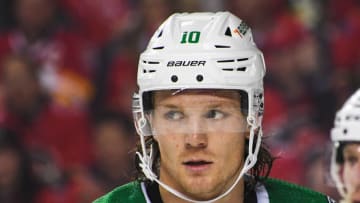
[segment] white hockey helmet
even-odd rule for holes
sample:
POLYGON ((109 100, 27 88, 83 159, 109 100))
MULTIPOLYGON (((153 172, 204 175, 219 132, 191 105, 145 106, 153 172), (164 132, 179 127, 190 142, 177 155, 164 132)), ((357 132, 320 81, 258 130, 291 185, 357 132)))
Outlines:
POLYGON ((339 192, 342 196, 346 196, 346 191, 340 177, 339 170, 340 169, 339 164, 342 164, 337 162, 337 157, 342 155, 338 154, 338 149, 341 143, 348 142, 360 142, 360 89, 358 89, 344 104, 342 108, 337 112, 335 117, 334 126, 331 131, 331 139, 333 143, 333 147, 331 163, 331 175, 334 180, 339 192))
MULTIPOLYGON (((138 153, 142 169, 146 177, 157 182, 174 194, 189 201, 198 202, 187 198, 168 187, 157 179, 156 175, 152 171, 151 165, 153 161, 152 152, 145 147, 144 136, 151 136, 152 131, 144 112, 143 95, 147 92, 162 90, 207 89, 217 89, 242 90, 248 94, 248 110, 247 121, 250 127, 249 152, 239 179, 256 163, 258 151, 261 143, 262 130, 261 125, 264 107, 263 84, 263 78, 265 74, 265 66, 262 52, 257 48, 253 40, 251 30, 241 19, 228 12, 206 13, 181 13, 171 15, 157 30, 152 37, 146 49, 140 56, 138 67, 137 80, 140 92, 134 94, 133 105, 133 110, 136 127, 141 140, 142 148, 142 154, 138 153)), ((219 199, 227 194, 234 187, 230 187, 227 193, 214 199, 219 199)))

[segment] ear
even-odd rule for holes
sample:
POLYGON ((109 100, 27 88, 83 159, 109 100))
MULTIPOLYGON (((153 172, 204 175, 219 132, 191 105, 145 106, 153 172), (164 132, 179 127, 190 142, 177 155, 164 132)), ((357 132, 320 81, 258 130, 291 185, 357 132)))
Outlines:
MULTIPOLYGON (((246 126, 247 132, 246 130, 245 135, 246 139, 249 139, 250 137, 250 132, 251 126, 248 124, 246 124, 246 126)), ((255 137, 257 134, 259 129, 255 129, 255 133, 254 131, 255 137)))
POLYGON ((250 131, 247 131, 243 134, 245 134, 245 138, 248 139, 249 139, 250 135, 250 131))

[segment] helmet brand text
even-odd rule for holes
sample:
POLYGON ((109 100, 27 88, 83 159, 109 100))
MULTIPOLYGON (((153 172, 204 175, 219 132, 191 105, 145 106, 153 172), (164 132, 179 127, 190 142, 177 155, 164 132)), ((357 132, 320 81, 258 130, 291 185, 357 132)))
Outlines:
POLYGON ((205 66, 206 62, 207 61, 192 60, 190 61, 168 61, 167 66, 168 67, 172 67, 176 66, 174 67, 187 66, 205 66))

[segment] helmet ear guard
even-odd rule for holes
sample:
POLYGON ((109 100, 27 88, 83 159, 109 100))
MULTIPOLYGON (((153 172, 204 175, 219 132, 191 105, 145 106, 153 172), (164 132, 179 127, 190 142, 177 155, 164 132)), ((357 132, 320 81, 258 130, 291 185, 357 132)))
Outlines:
POLYGON ((138 134, 142 136, 148 134, 144 132, 146 132, 148 127, 149 127, 147 123, 149 123, 148 122, 145 117, 142 102, 142 100, 139 94, 138 93, 134 93, 133 96, 132 108, 134 121, 135 127, 138 134))
POLYGON ((253 108, 249 110, 250 114, 250 117, 248 117, 248 123, 251 123, 256 126, 261 126, 263 114, 264 112, 264 98, 263 89, 254 89, 251 95, 253 96, 248 98, 251 100, 253 100, 248 103, 253 105, 248 108, 253 108))
POLYGON ((140 55, 137 78, 139 90, 133 97, 133 111, 135 127, 140 137, 143 152, 137 152, 144 175, 150 180, 156 182, 174 195, 191 202, 210 202, 215 201, 227 195, 236 185, 239 181, 256 163, 262 139, 262 120, 264 108, 263 78, 265 74, 265 65, 262 52, 257 48, 252 38, 251 29, 239 18, 228 12, 220 12, 216 13, 184 13, 171 15, 158 29, 152 37, 145 51, 140 55), (237 179, 227 191, 215 198, 207 201, 195 201, 176 191, 160 181, 152 168, 153 158, 153 149, 145 146, 145 137, 153 135, 147 109, 146 93, 163 90, 177 90, 181 91, 188 89, 203 89, 240 90, 246 92, 248 100, 247 104, 248 112, 246 120, 250 129, 248 155, 237 179))

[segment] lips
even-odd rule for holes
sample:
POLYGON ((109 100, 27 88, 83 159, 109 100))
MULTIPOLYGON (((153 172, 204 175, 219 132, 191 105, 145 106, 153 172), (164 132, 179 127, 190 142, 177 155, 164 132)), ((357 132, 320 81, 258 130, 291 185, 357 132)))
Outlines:
POLYGON ((191 160, 183 162, 183 164, 186 168, 187 169, 192 172, 202 172, 210 168, 210 167, 213 163, 212 161, 202 160, 191 160))
POLYGON ((184 164, 190 166, 198 166, 203 165, 210 164, 213 162, 202 160, 198 160, 200 161, 187 161, 182 164, 184 164))

